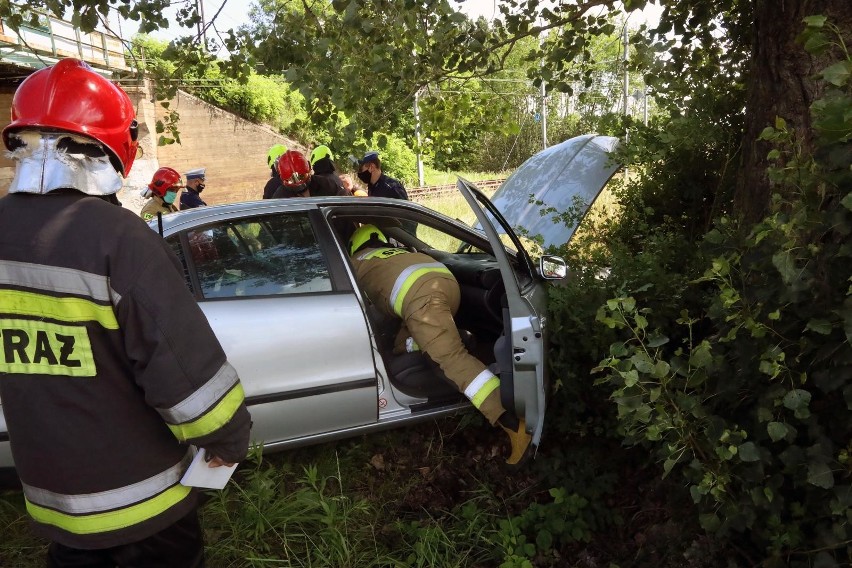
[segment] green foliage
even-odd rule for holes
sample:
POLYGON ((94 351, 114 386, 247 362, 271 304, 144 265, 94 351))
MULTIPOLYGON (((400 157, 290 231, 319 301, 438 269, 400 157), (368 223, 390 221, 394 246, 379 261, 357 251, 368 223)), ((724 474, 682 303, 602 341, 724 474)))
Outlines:
POLYGON ((679 474, 688 484, 704 530, 738 540, 749 555, 766 556, 765 565, 806 565, 809 561, 832 565, 852 552, 852 469, 849 462, 852 434, 852 324, 852 267, 849 152, 850 128, 844 117, 852 112, 852 82, 836 73, 836 63, 822 71, 825 79, 836 86, 813 106, 814 124, 823 124, 813 157, 806 154, 781 118, 761 136, 775 146, 768 157, 776 164, 767 172, 778 191, 772 200, 770 215, 746 232, 733 220, 721 215, 700 246, 708 259, 702 275, 685 285, 683 289, 712 287, 705 301, 684 303, 678 319, 658 318, 657 310, 670 308, 626 295, 610 299, 598 309, 597 320, 620 334, 597 369, 604 374, 595 383, 608 389, 617 409, 617 424, 626 444, 647 446, 662 465, 663 475, 679 474))
MULTIPOLYGON (((132 58, 155 79, 157 97, 163 107, 168 109, 168 100, 174 96, 178 87, 206 101, 252 121, 267 124, 283 132, 290 132, 296 128, 296 122, 305 120, 304 101, 299 93, 290 89, 282 79, 264 76, 251 72, 236 78, 226 73, 224 64, 194 45, 178 42, 169 44, 142 34, 136 36, 133 41, 132 58)), ((180 142, 177 126, 180 118, 175 111, 170 111, 165 122, 158 125, 158 132, 169 135, 161 136, 160 143, 180 142)))
POLYGON ((316 464, 306 466, 300 475, 288 470, 281 471, 264 462, 258 449, 250 459, 253 469, 240 471, 237 478, 239 483, 231 483, 223 491, 211 493, 212 499, 202 510, 210 565, 233 565, 266 566, 271 562, 292 566, 384 566, 391 564, 376 550, 375 510, 364 499, 353 499, 346 490, 339 472, 323 474, 316 464))

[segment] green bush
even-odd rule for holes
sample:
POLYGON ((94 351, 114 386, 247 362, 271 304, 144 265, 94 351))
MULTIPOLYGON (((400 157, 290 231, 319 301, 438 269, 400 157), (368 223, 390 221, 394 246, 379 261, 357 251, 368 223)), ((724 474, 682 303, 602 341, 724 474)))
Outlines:
MULTIPOLYGON (((672 489, 685 483, 695 508, 682 511, 686 521, 696 519, 732 563, 768 566, 838 566, 852 556, 852 284, 852 193, 852 80, 852 58, 844 50, 840 61, 822 71, 826 92, 811 108, 817 146, 812 156, 804 153, 781 118, 760 136, 774 146, 768 157, 773 165, 768 171, 775 192, 768 216, 752 227, 740 224, 731 208, 734 181, 727 166, 736 154, 736 129, 714 127, 713 115, 737 116, 738 101, 717 101, 670 120, 659 130, 638 128, 623 156, 631 166, 631 182, 617 192, 620 216, 592 227, 590 239, 582 237, 564 252, 575 271, 575 280, 551 292, 554 393, 549 415, 561 417, 549 427, 562 435, 604 440, 614 437, 648 457, 634 463, 632 472, 655 468, 672 489), (601 355, 594 382, 587 376, 591 360, 601 355)), ((837 32, 818 17, 809 19, 804 44, 823 46, 832 42, 807 38, 837 32)))

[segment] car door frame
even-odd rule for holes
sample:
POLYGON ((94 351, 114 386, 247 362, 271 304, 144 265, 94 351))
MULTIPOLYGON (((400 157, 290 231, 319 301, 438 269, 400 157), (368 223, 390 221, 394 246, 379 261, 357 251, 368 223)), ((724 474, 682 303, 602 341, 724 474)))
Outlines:
POLYGON ((543 429, 546 406, 547 372, 545 331, 546 325, 544 291, 532 260, 514 231, 489 199, 470 182, 460 177, 456 186, 474 213, 492 248, 492 253, 498 262, 505 286, 507 304, 504 308, 504 322, 505 338, 509 344, 502 347, 503 354, 495 352, 500 367, 501 389, 501 399, 505 407, 526 421, 527 431, 532 433, 532 445, 539 445, 543 429), (494 225, 491 217, 499 223, 517 249, 513 262, 494 225), (530 284, 524 288, 515 266, 522 267, 530 284))

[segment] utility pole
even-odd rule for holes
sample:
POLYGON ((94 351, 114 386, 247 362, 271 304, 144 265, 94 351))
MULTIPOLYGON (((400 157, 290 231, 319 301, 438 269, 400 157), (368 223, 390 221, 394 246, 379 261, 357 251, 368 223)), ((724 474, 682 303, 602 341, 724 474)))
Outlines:
POLYGON ((198 12, 200 16, 200 20, 198 30, 198 36, 203 39, 203 48, 205 52, 207 50, 207 46, 206 25, 204 11, 203 0, 196 0, 196 7, 198 12))
POLYGON ((629 114, 628 103, 629 77, 628 66, 629 50, 628 31, 627 20, 625 19, 623 30, 623 60, 624 68, 623 91, 623 113, 625 116, 629 114))
POLYGON ((542 79, 540 88, 541 98, 541 116, 543 149, 548 148, 547 127, 547 103, 545 85, 544 79, 542 79))
POLYGON ((419 115, 419 99, 421 90, 419 87, 414 95, 414 99, 413 110, 415 122, 415 130, 417 149, 417 167, 419 184, 420 188, 424 186, 424 174, 421 147, 421 127, 419 115))

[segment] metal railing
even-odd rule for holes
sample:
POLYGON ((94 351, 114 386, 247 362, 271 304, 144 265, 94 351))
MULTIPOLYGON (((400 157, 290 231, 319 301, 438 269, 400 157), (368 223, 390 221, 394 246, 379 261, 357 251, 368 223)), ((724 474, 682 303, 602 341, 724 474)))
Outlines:
POLYGON ((46 56, 54 58, 75 57, 94 65, 110 69, 123 70, 130 70, 125 57, 125 47, 120 38, 109 34, 97 31, 85 33, 74 27, 71 23, 47 14, 39 14, 39 26, 27 24, 20 26, 17 33, 9 27, 5 20, 0 21, 0 45, 17 47, 13 51, 4 51, 2 55, 4 60, 10 60, 25 65, 38 61, 37 55, 46 56), (26 61, 29 56, 33 61, 26 61))
MULTIPOLYGON (((409 197, 412 201, 420 201, 425 199, 440 198, 452 195, 458 195, 457 187, 455 183, 442 185, 415 187, 407 190, 409 197)), ((494 180, 487 180, 474 182, 477 187, 485 192, 490 194, 498 188, 506 179, 496 179, 494 180)))

